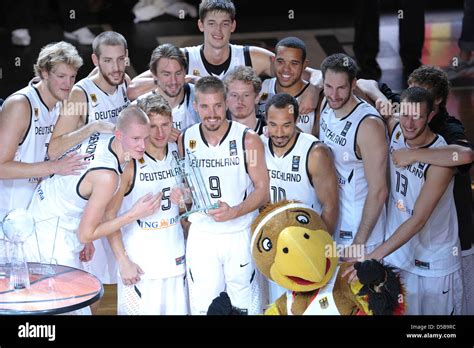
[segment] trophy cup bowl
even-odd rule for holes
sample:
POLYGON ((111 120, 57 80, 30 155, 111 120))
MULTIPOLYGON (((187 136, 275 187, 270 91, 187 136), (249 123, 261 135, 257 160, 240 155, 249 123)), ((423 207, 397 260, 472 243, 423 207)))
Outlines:
POLYGON ((4 218, 2 223, 3 229, 4 234, 9 241, 13 243, 21 243, 25 241, 29 236, 33 234, 35 228, 35 224, 34 220, 28 212, 24 209, 16 209, 9 212, 4 218))
POLYGON ((31 215, 24 209, 16 209, 9 212, 4 218, 2 222, 2 227, 5 237, 11 242, 10 259, 11 268, 10 271, 10 287, 13 289, 18 289, 29 288, 30 285, 29 278, 28 266, 26 261, 23 247, 23 243, 32 235, 35 229, 35 222, 31 215))

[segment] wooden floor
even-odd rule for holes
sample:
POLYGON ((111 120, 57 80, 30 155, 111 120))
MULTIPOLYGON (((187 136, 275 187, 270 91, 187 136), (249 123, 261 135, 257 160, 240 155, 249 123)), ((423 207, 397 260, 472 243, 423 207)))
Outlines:
POLYGON ((104 294, 100 303, 98 310, 96 314, 99 315, 116 315, 117 313, 117 286, 115 285, 104 285, 104 294))

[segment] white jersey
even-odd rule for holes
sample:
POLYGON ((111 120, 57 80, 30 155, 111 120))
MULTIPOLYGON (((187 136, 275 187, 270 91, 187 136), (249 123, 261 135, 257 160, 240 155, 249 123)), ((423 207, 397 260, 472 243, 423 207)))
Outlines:
MULTIPOLYGON (((408 272, 427 277, 441 277, 454 272, 461 267, 461 250, 458 237, 458 227, 457 216, 453 194, 454 177, 452 178, 446 190, 422 229, 405 244, 384 259, 395 266, 408 272)), ((415 162, 403 168, 397 168, 390 160, 390 173, 391 185, 387 220, 386 237, 390 238, 402 224, 413 215, 414 207, 425 182, 429 164, 415 162)), ((390 145, 390 152, 401 149, 409 148, 405 141, 400 125, 396 125, 392 135, 390 145)), ((437 134, 435 140, 425 148, 434 148, 447 145, 445 140, 437 134)))
MULTIPOLYGON (((340 118, 336 117, 333 110, 326 104, 321 113, 320 128, 319 134, 321 140, 332 150, 340 188, 340 215, 335 236, 336 242, 343 244, 351 244, 358 230, 362 217, 363 209, 368 192, 368 184, 365 175, 363 160, 356 153, 358 129, 360 125, 366 117, 371 116, 380 117, 376 109, 364 101, 360 101, 347 116, 340 118)), ((383 241, 386 216, 385 205, 368 239, 365 246, 377 245, 383 241)))
MULTIPOLYGON (((199 117, 193 107, 194 97, 194 85, 186 83, 183 88, 184 90, 184 96, 182 101, 172 109, 173 127, 177 129, 181 132, 200 121, 199 117)), ((151 91, 138 97, 136 101, 132 103, 135 105, 137 101, 157 93, 155 91, 151 91)))
MULTIPOLYGON (((55 175, 42 181, 36 189, 28 209, 35 220, 38 239, 42 246, 53 246, 55 233, 57 227, 56 247, 53 256, 59 260, 82 250, 83 246, 79 241, 76 233, 84 210, 88 202, 88 198, 81 196, 79 189, 81 182, 89 172, 96 170, 108 170, 120 175, 121 169, 117 155, 113 152, 111 145, 114 135, 95 133, 80 144, 69 150, 88 155, 84 160, 89 162, 88 167, 81 170, 80 175, 55 175)), ((50 256, 51 252, 44 252, 50 256)))
POLYGON ((321 205, 316 195, 316 191, 311 180, 308 167, 309 153, 318 140, 317 138, 309 134, 301 133, 297 133, 295 143, 282 157, 278 157, 274 154, 271 139, 262 135, 261 138, 264 144, 265 150, 265 157, 270 179, 270 194, 272 203, 287 199, 296 199, 310 206, 320 214, 322 213, 321 205))
POLYGON ((78 82, 75 85, 84 91, 87 100, 88 108, 85 124, 88 124, 99 120, 108 121, 114 124, 117 122, 117 118, 120 112, 130 104, 130 102, 127 96, 127 85, 125 81, 116 87, 114 94, 110 95, 98 87, 91 79, 86 77, 78 82))
POLYGON ((197 76, 215 76, 223 80, 227 72, 238 66, 252 66, 250 55, 249 46, 245 46, 230 44, 230 56, 224 63, 218 66, 210 64, 204 57, 204 46, 202 45, 184 48, 183 50, 186 56, 188 63, 188 69, 187 74, 197 76))
MULTIPOLYGON (((28 86, 13 94, 14 95, 22 95, 26 97, 29 103, 30 109, 30 118, 29 125, 24 137, 18 145, 13 161, 27 163, 35 163, 45 161, 47 156, 47 149, 53 129, 59 115, 61 103, 57 103, 54 108, 50 111, 42 99, 36 87, 34 86, 32 81, 28 86)), ((31 198, 36 187, 41 178, 30 178, 28 179, 4 179, 0 180, 0 211, 7 212, 16 208, 26 208, 30 202, 31 198)))
MULTIPOLYGON (((304 315, 341 315, 337 307, 334 299, 333 292, 334 286, 340 269, 338 265, 332 277, 329 281, 324 287, 319 290, 316 296, 311 302, 303 314, 304 315)), ((293 295, 291 291, 287 291, 286 295, 287 297, 287 311, 288 315, 293 315, 291 310, 293 302, 293 295)))
POLYGON ((159 279, 177 276, 185 274, 185 251, 183 231, 180 222, 177 218, 179 214, 179 207, 171 202, 170 197, 171 189, 176 186, 179 170, 171 163, 178 154, 176 143, 169 143, 165 158, 160 161, 145 153, 143 159, 135 162, 135 173, 131 191, 124 198, 121 209, 125 211, 129 210, 135 202, 148 193, 163 192, 161 208, 154 214, 143 219, 137 220, 122 228, 124 245, 130 259, 141 267, 144 272, 142 279, 159 279))
MULTIPOLYGON (((253 190, 253 184, 248 174, 247 170, 244 141, 248 128, 237 122, 230 121, 228 131, 217 146, 210 146, 204 137, 201 128, 201 124, 197 124, 185 131, 183 138, 183 149, 191 152, 198 158, 190 161, 191 167, 200 169, 211 203, 217 203, 219 199, 232 207, 242 203, 253 190)), ((242 216, 225 222, 217 222, 211 217, 203 213, 193 213, 188 219, 201 230, 218 233, 235 232, 249 228, 251 223, 257 214, 257 210, 242 216)))
MULTIPOLYGON (((261 90, 260 95, 260 100, 257 107, 257 113, 258 117, 265 119, 265 110, 267 102, 271 99, 272 96, 278 93, 276 89, 276 78, 271 78, 263 81, 261 90)), ((311 113, 305 114, 301 114, 298 116, 296 126, 302 131, 306 133, 312 134, 315 116, 315 112, 313 110, 311 113)), ((300 97, 308 87, 311 84, 307 81, 304 87, 297 95, 293 96, 300 102, 300 97)))

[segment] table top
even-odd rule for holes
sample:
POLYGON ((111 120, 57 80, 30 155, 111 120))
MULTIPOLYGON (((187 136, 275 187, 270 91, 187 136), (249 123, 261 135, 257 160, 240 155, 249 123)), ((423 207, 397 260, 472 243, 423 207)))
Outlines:
POLYGON ((37 263, 28 263, 31 288, 20 289, 14 290, 10 288, 9 277, 4 277, 0 278, 0 315, 9 314, 15 315, 28 314, 58 314, 73 311, 87 306, 95 302, 101 298, 104 290, 101 282, 93 275, 83 270, 61 265, 45 265, 37 263), (38 274, 37 270, 45 266, 50 267, 55 272, 52 274, 38 274))

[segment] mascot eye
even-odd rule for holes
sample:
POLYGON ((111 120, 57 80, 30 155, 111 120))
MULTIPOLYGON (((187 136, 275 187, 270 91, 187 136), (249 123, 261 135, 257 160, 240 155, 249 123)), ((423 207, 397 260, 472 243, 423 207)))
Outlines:
POLYGON ((262 242, 262 246, 265 251, 267 251, 271 250, 272 247, 272 243, 270 239, 269 238, 265 238, 262 242))
POLYGON ((307 216, 303 215, 297 215, 296 218, 297 221, 302 224, 308 224, 309 222, 309 218, 307 216))

